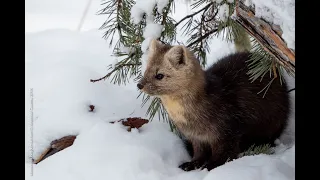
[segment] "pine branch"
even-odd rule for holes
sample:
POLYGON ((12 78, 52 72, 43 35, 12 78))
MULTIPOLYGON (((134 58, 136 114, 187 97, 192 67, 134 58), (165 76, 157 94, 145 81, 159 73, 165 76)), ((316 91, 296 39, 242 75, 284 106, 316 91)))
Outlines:
POLYGON ((286 44, 280 36, 279 38, 279 33, 273 30, 271 25, 267 22, 260 18, 256 18, 254 11, 248 7, 245 6, 241 1, 237 0, 237 15, 235 19, 250 35, 254 37, 261 46, 263 46, 264 50, 268 52, 280 65, 286 69, 288 73, 293 74, 295 73, 295 52, 288 48, 286 44))
POLYGON ((253 145, 250 147, 244 152, 240 154, 239 154, 238 158, 246 156, 249 156, 261 154, 265 154, 269 155, 274 153, 274 149, 272 148, 270 144, 265 144, 263 145, 257 146, 253 145))
MULTIPOLYGON (((237 158, 240 158, 246 156, 251 156, 255 155, 264 154, 269 155, 274 154, 274 150, 271 146, 270 144, 263 144, 265 145, 260 145, 258 146, 254 145, 250 146, 247 150, 239 154, 237 158)), ((228 158, 226 162, 226 163, 231 161, 233 159, 228 158)))
POLYGON ((118 26, 118 9, 116 9, 120 6, 118 4, 119 2, 117 1, 108 1, 104 3, 102 3, 106 5, 106 7, 99 11, 98 14, 100 15, 104 14, 108 14, 108 15, 107 19, 99 29, 107 29, 107 30, 103 36, 103 38, 105 38, 107 40, 111 37, 109 45, 111 46, 113 41, 113 37, 116 31, 119 30, 118 26), (115 16, 116 17, 111 17, 111 16, 115 16))
MULTIPOLYGON (((125 56, 125 58, 119 62, 115 68, 105 76, 96 80, 90 80, 94 82, 113 76, 111 81, 118 84, 125 83, 128 76, 135 76, 134 80, 139 80, 142 76, 140 69, 141 67, 141 59, 142 53, 141 48, 141 44, 144 40, 143 31, 146 25, 146 15, 143 15, 142 21, 137 25, 130 22, 130 8, 132 7, 130 3, 124 3, 129 0, 122 0, 123 7, 117 9, 119 15, 117 19, 118 21, 117 31, 119 32, 120 40, 116 44, 114 50, 114 54, 119 57, 125 56), (132 48, 133 55, 131 55, 126 52, 122 52, 122 45, 132 48)), ((172 42, 175 38, 176 32, 174 19, 168 16, 171 11, 174 7, 174 0, 169 0, 168 4, 163 10, 161 14, 156 10, 157 7, 154 8, 153 13, 156 22, 164 26, 164 28, 159 39, 168 43, 172 42)), ((161 115, 163 119, 167 121, 167 114, 164 108, 159 99, 153 99, 148 109, 147 114, 150 118, 148 119, 152 120, 158 111, 159 119, 161 115)), ((143 94, 143 100, 142 105, 146 104, 147 101, 151 100, 149 95, 143 94)), ((140 92, 139 96, 142 94, 140 92)), ((111 33, 107 31, 109 34, 111 33)))
POLYGON ((189 18, 192 18, 196 15, 205 10, 209 8, 213 3, 209 3, 209 4, 205 6, 205 7, 194 13, 186 16, 179 21, 179 22, 175 24, 175 27, 177 27, 180 23, 189 18))
MULTIPOLYGON (((184 30, 184 34, 190 37, 187 41, 187 45, 186 46, 194 53, 196 57, 200 62, 202 66, 206 66, 206 56, 207 54, 210 50, 209 41, 213 35, 215 35, 218 31, 218 22, 217 20, 218 8, 217 4, 211 1, 203 8, 202 9, 200 18, 193 20, 193 16, 189 20, 182 28, 186 28, 184 30)), ((206 0, 200 0, 191 5, 191 6, 196 7, 200 7, 200 2, 205 4, 206 0)))
MULTIPOLYGON (((174 26, 175 22, 175 20, 167 15, 173 10, 175 6, 174 4, 174 0, 169 0, 169 1, 168 5, 164 8, 162 15, 161 14, 157 14, 156 18, 157 17, 161 18, 161 25, 165 26, 164 27, 160 37, 157 39, 163 43, 168 43, 168 44, 174 41, 176 37, 176 27, 174 26)), ((155 19, 158 20, 158 18, 155 19)))
MULTIPOLYGON (((218 28, 217 36, 219 36, 221 32, 222 34, 222 39, 226 39, 227 42, 231 42, 235 43, 238 41, 243 41, 241 40, 242 38, 244 29, 235 21, 230 17, 235 9, 235 3, 230 3, 228 7, 229 7, 229 15, 226 20, 227 21, 219 21, 218 28)), ((222 18, 220 17, 219 17, 220 19, 222 18)))
POLYGON ((210 31, 201 36, 197 39, 191 43, 187 45, 188 48, 192 46, 197 43, 201 42, 201 41, 209 36, 214 33, 218 31, 217 29, 214 29, 210 31))
POLYGON ((251 51, 250 59, 248 60, 249 68, 248 73, 252 82, 259 78, 262 80, 265 75, 269 72, 271 78, 270 82, 257 94, 264 92, 263 97, 264 97, 268 90, 274 80, 279 79, 281 84, 283 79, 283 73, 284 73, 283 69, 290 73, 291 70, 289 69, 274 58, 267 49, 263 47, 257 39, 253 39, 253 46, 251 47, 250 39, 246 29, 237 21, 231 18, 234 10, 238 13, 238 8, 235 8, 239 2, 237 1, 234 3, 229 4, 229 15, 228 19, 224 22, 220 22, 218 28, 218 35, 222 32, 222 37, 228 41, 234 42, 236 47, 237 51, 251 51))
POLYGON ((270 81, 258 94, 262 93, 264 90, 263 98, 274 80, 279 79, 280 83, 282 84, 284 76, 285 71, 289 73, 289 75, 293 76, 295 75, 290 73, 292 71, 284 69, 287 67, 281 65, 278 61, 263 48, 260 43, 257 42, 257 40, 253 39, 253 44, 252 48, 251 53, 247 62, 248 64, 249 71, 246 73, 249 75, 251 82, 256 81, 259 77, 260 79, 260 83, 264 77, 268 72, 271 79, 272 76, 272 79, 270 81))
MULTIPOLYGON (((294 64, 291 66, 285 64, 290 62, 281 61, 277 60, 270 48, 273 46, 268 43, 266 47, 261 40, 262 39, 251 34, 259 31, 250 26, 252 22, 248 22, 242 19, 238 19, 234 20, 230 17, 235 9, 239 15, 239 9, 234 7, 240 2, 228 3, 229 7, 229 16, 226 21, 221 21, 221 17, 218 16, 219 7, 225 2, 219 4, 210 0, 197 0, 191 5, 192 9, 199 8, 196 12, 186 16, 176 23, 172 17, 170 17, 170 13, 174 8, 174 0, 169 0, 168 5, 159 13, 154 6, 153 13, 154 21, 160 24, 164 27, 159 40, 169 44, 176 40, 176 29, 182 22, 186 22, 182 27, 183 33, 189 37, 187 41, 187 46, 196 56, 202 63, 203 67, 206 63, 206 56, 210 49, 208 44, 211 38, 216 35, 217 37, 221 32, 226 41, 233 41, 236 43, 243 42, 243 31, 248 31, 252 36, 256 38, 253 43, 254 47, 251 49, 252 55, 248 61, 250 79, 253 81, 263 77, 268 73, 273 77, 269 84, 259 92, 267 91, 272 82, 277 79, 282 80, 282 74, 284 70, 294 72, 294 64)), ((142 21, 138 24, 132 24, 130 17, 130 10, 136 1, 132 0, 108 0, 102 5, 107 6, 99 13, 109 15, 106 21, 100 28, 106 30, 104 37, 107 41, 111 36, 110 46, 112 43, 112 38, 117 31, 119 38, 114 47, 113 53, 118 57, 123 57, 123 59, 117 63, 115 68, 110 71, 106 76, 95 80, 89 80, 93 83, 112 76, 111 82, 120 84, 125 83, 129 77, 134 77, 134 80, 138 80, 142 77, 141 70, 141 59, 142 53, 140 44, 144 41, 143 32, 146 25, 146 15, 143 15, 142 21), (123 47, 130 48, 130 52, 124 52, 123 47)), ((153 98, 141 92, 139 95, 143 94, 142 106, 149 102, 151 102, 147 112, 151 120, 155 117, 156 113, 170 124, 170 128, 174 128, 174 124, 170 120, 166 111, 158 98, 153 98)))
POLYGON ((217 10, 214 15, 213 14, 212 18, 205 20, 203 21, 207 23, 208 22, 214 21, 213 20, 217 17, 215 16, 219 13, 218 12, 217 10))
POLYGON ((117 66, 110 72, 104 76, 98 79, 90 79, 90 82, 95 82, 99 81, 104 80, 110 77, 113 73, 126 66, 138 66, 142 64, 137 63, 139 64, 133 64, 129 63, 127 64, 121 64, 117 66))
MULTIPOLYGON (((166 23, 167 16, 169 12, 169 8, 165 8, 162 16, 162 20, 161 25, 165 25, 166 23)), ((174 0, 171 0, 171 2, 168 3, 174 2, 173 1, 174 0)))

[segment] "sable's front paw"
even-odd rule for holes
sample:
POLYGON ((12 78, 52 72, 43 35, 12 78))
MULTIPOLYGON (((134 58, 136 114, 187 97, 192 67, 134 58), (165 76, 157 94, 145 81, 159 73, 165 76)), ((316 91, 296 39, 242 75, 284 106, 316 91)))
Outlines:
POLYGON ((207 161, 201 168, 202 169, 207 169, 208 171, 212 171, 211 170, 216 168, 217 167, 222 165, 226 163, 223 163, 219 162, 221 163, 211 161, 207 161))
POLYGON ((218 166, 215 165, 215 164, 208 162, 203 166, 202 165, 201 169, 208 169, 206 170, 210 171, 218 166))
POLYGON ((179 168, 183 169, 185 171, 189 171, 194 170, 199 168, 204 164, 200 162, 202 161, 195 160, 195 161, 186 162, 180 165, 179 168))

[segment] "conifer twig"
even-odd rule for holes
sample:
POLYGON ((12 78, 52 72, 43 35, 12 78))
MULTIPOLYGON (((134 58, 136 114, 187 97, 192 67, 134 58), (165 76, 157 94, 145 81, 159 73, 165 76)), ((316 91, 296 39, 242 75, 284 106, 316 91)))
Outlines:
POLYGON ((190 47, 195 44, 201 41, 206 38, 210 35, 218 31, 218 29, 214 29, 208 32, 202 36, 201 36, 197 39, 191 43, 186 46, 189 47, 190 47))
POLYGON ((98 79, 90 79, 90 82, 95 82, 103 80, 109 77, 110 76, 116 71, 124 67, 125 66, 137 66, 142 64, 140 63, 135 64, 133 63, 130 63, 126 64, 121 64, 116 67, 110 72, 104 76, 98 79))
POLYGON ((188 18, 190 18, 207 9, 213 4, 211 3, 209 3, 209 4, 205 6, 205 7, 194 13, 186 16, 177 23, 175 24, 175 28, 176 27, 182 22, 188 18))

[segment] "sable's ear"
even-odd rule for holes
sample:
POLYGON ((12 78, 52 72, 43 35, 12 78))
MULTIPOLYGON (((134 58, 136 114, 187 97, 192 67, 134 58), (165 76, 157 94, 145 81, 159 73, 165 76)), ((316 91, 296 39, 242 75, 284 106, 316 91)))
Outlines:
POLYGON ((173 47, 166 53, 166 57, 172 65, 176 68, 178 68, 185 65, 187 60, 186 53, 186 48, 184 46, 178 45, 173 47))
POLYGON ((162 43, 155 39, 153 39, 150 41, 149 48, 149 52, 152 53, 160 49, 163 45, 162 43))

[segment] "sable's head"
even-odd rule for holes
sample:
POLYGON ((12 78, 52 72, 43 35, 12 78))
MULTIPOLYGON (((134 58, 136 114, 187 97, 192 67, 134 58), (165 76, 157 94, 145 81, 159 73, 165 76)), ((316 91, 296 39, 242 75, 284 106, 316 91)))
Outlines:
POLYGON ((180 45, 174 46, 166 45, 156 40, 152 40, 149 46, 149 50, 146 70, 144 73, 143 77, 137 85, 139 89, 148 94, 153 96, 170 95, 181 92, 181 90, 185 90, 191 86, 198 72, 202 70, 200 65, 198 61, 189 50, 185 47, 180 45))

